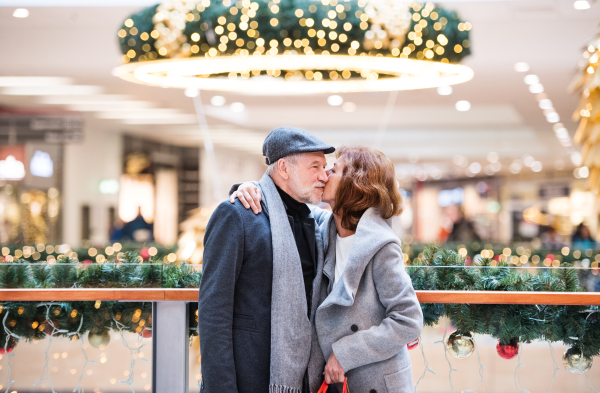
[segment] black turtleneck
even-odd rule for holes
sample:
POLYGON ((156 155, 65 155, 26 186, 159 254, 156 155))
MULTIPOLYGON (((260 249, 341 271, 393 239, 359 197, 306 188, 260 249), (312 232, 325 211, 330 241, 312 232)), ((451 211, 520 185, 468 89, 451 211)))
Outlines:
POLYGON ((309 313, 311 308, 311 300, 313 281, 315 277, 316 265, 316 241, 315 224, 314 219, 309 217, 310 210, 306 204, 297 201, 277 186, 277 189, 286 209, 300 257, 304 280, 305 291, 309 313))

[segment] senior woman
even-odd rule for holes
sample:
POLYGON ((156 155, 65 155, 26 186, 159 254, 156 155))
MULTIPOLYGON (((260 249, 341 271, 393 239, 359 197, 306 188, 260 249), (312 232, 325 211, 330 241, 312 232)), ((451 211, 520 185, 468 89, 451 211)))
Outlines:
MULTIPOLYGON (((324 370, 325 382, 342 391, 342 383, 346 380, 351 393, 398 393, 413 392, 412 369, 406 344, 419 337, 423 324, 423 315, 410 279, 405 271, 400 241, 391 228, 391 218, 401 213, 401 197, 396 184, 394 166, 384 154, 374 149, 365 147, 341 147, 337 153, 338 159, 328 173, 328 179, 323 194, 323 201, 331 206, 333 212, 313 207, 313 214, 322 234, 325 254, 323 273, 329 280, 322 280, 320 298, 322 302, 316 310, 315 326, 320 347, 326 362, 324 370)), ((247 199, 252 194, 244 191, 256 187, 251 183, 244 183, 234 195, 249 207, 247 199)))

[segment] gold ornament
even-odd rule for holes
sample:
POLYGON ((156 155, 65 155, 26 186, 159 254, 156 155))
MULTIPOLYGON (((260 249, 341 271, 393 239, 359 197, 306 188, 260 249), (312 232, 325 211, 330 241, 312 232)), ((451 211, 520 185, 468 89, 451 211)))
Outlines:
POLYGON ((567 371, 573 374, 583 374, 590 370, 593 360, 591 357, 585 356, 581 350, 572 347, 567 349, 563 355, 563 365, 567 371))
MULTIPOLYGON (((579 126, 574 137, 574 142, 583 145, 581 153, 582 162, 581 165, 587 167, 588 171, 582 177, 588 177, 588 188, 593 192, 600 196, 600 76, 598 68, 600 52, 599 48, 600 44, 600 34, 589 43, 589 45, 583 54, 583 58, 580 62, 580 73, 571 86, 571 91, 582 91, 582 96, 579 106, 573 115, 573 120, 580 122, 579 126)), ((577 172, 581 175, 581 171, 577 172)))
POLYGON ((461 334, 456 331, 449 336, 446 342, 446 348, 448 352, 455 358, 460 359, 464 359, 472 355, 475 349, 475 344, 473 339, 470 333, 461 334))
POLYGON ((88 337, 89 344, 98 349, 103 349, 109 344, 110 340, 110 336, 109 331, 105 330, 100 333, 89 332, 88 337))

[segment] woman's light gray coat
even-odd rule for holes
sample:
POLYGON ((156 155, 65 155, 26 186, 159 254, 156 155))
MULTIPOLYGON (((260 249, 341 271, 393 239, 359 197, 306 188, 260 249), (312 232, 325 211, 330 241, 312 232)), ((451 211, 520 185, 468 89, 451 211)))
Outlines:
POLYGON ((325 258, 323 272, 330 280, 322 280, 320 297, 324 300, 316 311, 315 326, 319 343, 326 361, 333 351, 348 379, 350 393, 396 393, 413 392, 412 368, 406 344, 419 337, 423 324, 422 312, 410 279, 405 271, 400 241, 391 228, 391 220, 383 219, 376 208, 369 208, 360 219, 346 269, 334 287, 336 246, 336 227, 331 213, 318 209, 313 212, 323 235, 325 258))

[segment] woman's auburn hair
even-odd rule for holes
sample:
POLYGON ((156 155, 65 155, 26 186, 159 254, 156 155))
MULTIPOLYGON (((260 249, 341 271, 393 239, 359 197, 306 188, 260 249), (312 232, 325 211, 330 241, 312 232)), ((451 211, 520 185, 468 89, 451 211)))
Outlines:
POLYGON ((371 207, 378 208, 382 217, 386 219, 402 214, 402 198, 396 181, 394 165, 391 160, 378 150, 367 147, 352 147, 342 146, 337 150, 336 157, 344 157, 345 164, 335 198, 335 206, 334 213, 340 216, 342 227, 352 231, 356 230, 358 222, 366 210, 371 207))

